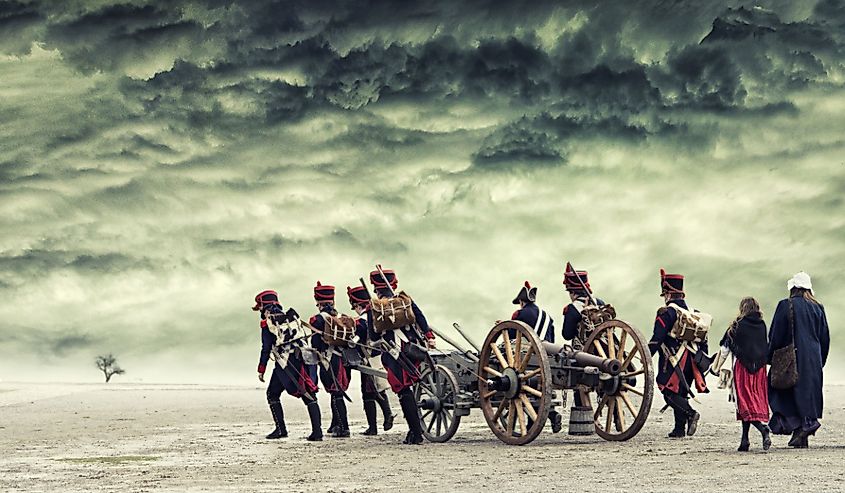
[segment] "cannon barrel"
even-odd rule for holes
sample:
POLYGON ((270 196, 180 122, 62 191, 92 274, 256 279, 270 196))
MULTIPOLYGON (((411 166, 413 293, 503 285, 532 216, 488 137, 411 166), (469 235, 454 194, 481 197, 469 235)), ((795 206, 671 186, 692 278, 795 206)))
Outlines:
POLYGON ((574 361, 577 366, 582 367, 592 366, 596 367, 603 372, 615 376, 620 373, 622 364, 618 359, 602 358, 583 351, 576 351, 566 346, 551 343, 544 341, 541 343, 548 354, 561 354, 565 357, 574 361))

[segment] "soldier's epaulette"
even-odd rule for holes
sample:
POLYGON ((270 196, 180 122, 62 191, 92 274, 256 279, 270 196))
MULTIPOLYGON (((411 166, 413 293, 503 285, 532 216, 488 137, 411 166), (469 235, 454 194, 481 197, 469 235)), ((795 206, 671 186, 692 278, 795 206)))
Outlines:
POLYGON ((562 315, 566 315, 571 304, 567 304, 564 308, 562 313, 564 314, 562 315))
POLYGON ((669 309, 669 307, 665 306, 664 307, 660 307, 657 312, 657 315, 658 317, 662 315, 668 311, 669 309))

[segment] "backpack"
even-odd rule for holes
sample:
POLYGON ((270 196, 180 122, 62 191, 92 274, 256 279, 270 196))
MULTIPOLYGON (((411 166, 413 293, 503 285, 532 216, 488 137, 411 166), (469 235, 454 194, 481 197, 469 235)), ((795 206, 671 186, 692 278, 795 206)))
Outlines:
POLYGON ((707 340, 707 334, 712 324, 713 317, 706 313, 685 309, 677 305, 673 304, 669 306, 677 312, 677 318, 675 323, 669 332, 669 336, 681 341, 699 343, 707 340))

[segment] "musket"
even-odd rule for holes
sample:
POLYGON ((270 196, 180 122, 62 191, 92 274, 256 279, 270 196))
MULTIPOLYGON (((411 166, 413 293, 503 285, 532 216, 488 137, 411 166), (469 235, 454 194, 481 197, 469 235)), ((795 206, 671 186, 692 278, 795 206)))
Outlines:
MULTIPOLYGON (((296 376, 292 374, 287 364, 283 367, 279 365, 286 374, 293 380, 297 387, 299 391, 303 396, 307 396, 309 400, 316 400, 316 397, 312 393, 307 391, 296 376)), ((279 354, 278 350, 275 346, 272 351, 274 357, 277 361, 281 359, 281 355, 279 354)), ((299 377, 304 377, 301 372, 301 370, 297 370, 297 373, 299 373, 299 377)))
MULTIPOLYGON (((344 390, 342 390, 340 385, 333 371, 331 361, 332 357, 328 357, 328 365, 327 371, 331 378, 334 384, 336 389, 342 394, 343 398, 349 402, 352 402, 352 400, 344 390)), ((317 329, 309 324, 303 323, 303 324, 315 333, 321 336, 325 333, 317 329)), ((318 350, 312 347, 313 350, 320 352, 322 352, 318 350)))
MULTIPOLYGON (((699 402, 693 393, 679 363, 675 355, 671 355, 665 344, 661 344, 661 349, 664 355, 673 366, 673 370, 679 379, 679 384, 684 393, 684 397, 689 396, 697 402, 699 402)), ((689 350, 682 345, 681 348, 686 351, 689 350)))
POLYGON ((576 269, 572 266, 571 262, 567 262, 567 265, 572 268, 572 270, 575 276, 582 288, 587 294, 591 301, 594 306, 599 306, 591 291, 587 287, 581 278, 576 269))
MULTIPOLYGON (((392 297, 396 297, 396 293, 383 272, 381 264, 377 264, 376 268, 389 291, 392 297)), ((428 350, 427 346, 422 346, 425 352, 427 362, 433 372, 436 366, 428 350)), ((425 342, 425 339, 416 323, 413 326, 414 331, 418 339, 425 342)), ((400 348, 399 354, 407 359, 411 366, 416 370, 415 373, 421 377, 421 375, 414 364, 402 353, 400 348)), ((411 344, 410 340, 408 343, 411 344)))

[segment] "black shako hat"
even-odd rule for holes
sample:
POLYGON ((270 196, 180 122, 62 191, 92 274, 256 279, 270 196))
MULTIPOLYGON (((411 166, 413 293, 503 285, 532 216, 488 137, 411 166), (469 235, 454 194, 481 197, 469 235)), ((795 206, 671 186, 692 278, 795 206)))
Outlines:
POLYGON ((512 304, 518 304, 522 301, 527 303, 529 302, 533 303, 536 299, 537 287, 532 287, 528 281, 525 281, 523 286, 517 295, 513 300, 512 304))
POLYGON ((370 302, 366 287, 360 285, 353 287, 347 287, 347 292, 350 304, 353 306, 357 304, 365 304, 370 302))
POLYGON ((671 293, 684 294, 684 276, 679 274, 667 274, 664 269, 660 268, 661 282, 661 296, 666 293, 671 293))
POLYGON ((314 288, 314 297, 315 301, 320 302, 326 302, 333 303, 335 296, 335 287, 331 285, 322 285, 319 280, 314 288))
POLYGON ((276 291, 272 290, 265 290, 256 295, 255 300, 255 304, 252 308, 253 311, 257 311, 261 309, 264 305, 273 304, 279 304, 278 295, 276 291))

